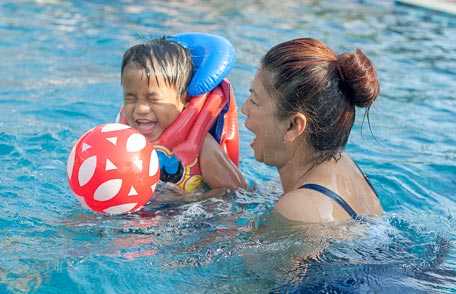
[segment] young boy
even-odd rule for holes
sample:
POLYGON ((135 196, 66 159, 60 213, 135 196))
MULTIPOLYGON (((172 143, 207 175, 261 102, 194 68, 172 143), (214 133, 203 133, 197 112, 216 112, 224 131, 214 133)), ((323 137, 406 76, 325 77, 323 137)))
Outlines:
MULTIPOLYGON (((192 76, 192 62, 190 52, 176 42, 162 38, 153 40, 143 44, 136 45, 127 50, 123 57, 121 72, 121 81, 123 88, 124 99, 123 114, 126 123, 140 132, 151 142, 155 144, 160 144, 160 139, 165 130, 171 126, 181 114, 188 103, 186 90, 192 76)), ((203 181, 213 189, 220 188, 231 188, 246 187, 245 181, 236 165, 230 160, 225 152, 211 134, 206 133, 198 158, 191 168, 183 168, 183 173, 188 175, 191 180, 185 185, 178 186, 183 190, 190 192, 195 190, 203 181)))

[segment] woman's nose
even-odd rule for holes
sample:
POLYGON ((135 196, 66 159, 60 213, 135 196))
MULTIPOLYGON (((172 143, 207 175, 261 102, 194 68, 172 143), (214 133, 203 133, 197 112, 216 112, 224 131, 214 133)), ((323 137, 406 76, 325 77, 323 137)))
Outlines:
POLYGON ((247 106, 247 102, 248 101, 244 102, 240 110, 242 111, 240 112, 246 116, 247 116, 247 108, 246 104, 247 106))

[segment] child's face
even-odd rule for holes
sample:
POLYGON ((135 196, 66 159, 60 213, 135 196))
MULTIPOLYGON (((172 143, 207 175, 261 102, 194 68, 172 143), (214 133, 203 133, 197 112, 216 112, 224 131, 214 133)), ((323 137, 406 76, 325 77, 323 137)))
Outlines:
POLYGON ((157 140, 165 129, 175 120, 183 109, 185 104, 185 97, 181 97, 177 91, 176 87, 167 85, 162 76, 156 76, 151 74, 148 85, 145 70, 134 63, 130 63, 125 66, 122 76, 122 81, 124 96, 124 111, 129 125, 135 128, 153 142, 157 140))

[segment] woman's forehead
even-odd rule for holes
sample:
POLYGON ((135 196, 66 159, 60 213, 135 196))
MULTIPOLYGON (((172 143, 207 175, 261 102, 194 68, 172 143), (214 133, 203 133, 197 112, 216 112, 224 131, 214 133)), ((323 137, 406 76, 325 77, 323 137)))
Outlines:
POLYGON ((261 68, 257 70, 254 80, 252 82, 252 89, 254 89, 256 93, 260 92, 262 96, 265 95, 272 97, 273 97, 276 92, 276 91, 273 86, 273 74, 267 70, 263 68, 261 68))
POLYGON ((265 83, 266 82, 265 79, 267 79, 267 74, 266 74, 264 69, 260 68, 261 69, 258 69, 252 82, 252 88, 254 88, 258 91, 259 90, 266 90, 265 83))

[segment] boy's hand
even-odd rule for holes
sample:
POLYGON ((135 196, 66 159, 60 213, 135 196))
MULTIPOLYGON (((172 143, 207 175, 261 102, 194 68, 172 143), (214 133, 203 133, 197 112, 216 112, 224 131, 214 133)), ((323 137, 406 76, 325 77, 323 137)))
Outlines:
POLYGON ((166 153, 158 148, 156 150, 160 165, 160 181, 167 182, 176 183, 180 181, 183 175, 183 169, 182 164, 178 158, 171 154, 171 155, 166 154, 166 153))

